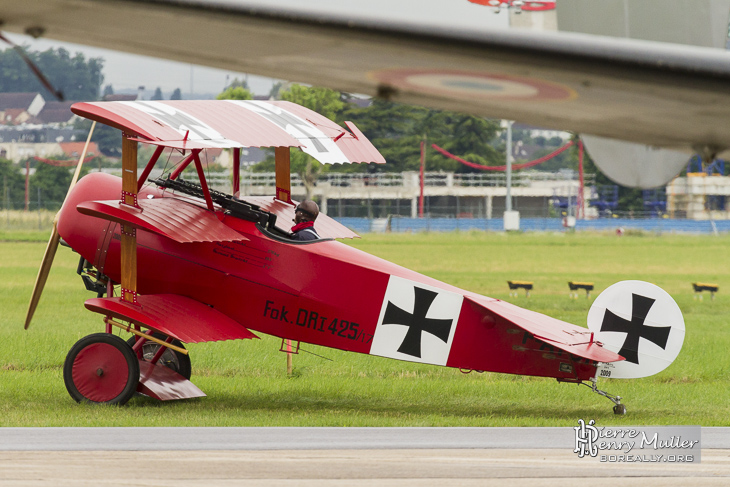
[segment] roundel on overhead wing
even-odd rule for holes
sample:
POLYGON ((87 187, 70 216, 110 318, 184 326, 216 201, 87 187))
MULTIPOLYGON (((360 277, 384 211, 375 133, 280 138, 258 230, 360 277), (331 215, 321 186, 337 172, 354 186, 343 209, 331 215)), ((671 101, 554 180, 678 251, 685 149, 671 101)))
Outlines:
POLYGON ((420 93, 427 93, 439 96, 444 95, 472 100, 477 99, 500 101, 553 102, 575 99, 577 95, 572 89, 563 85, 529 77, 514 76, 477 71, 455 70, 395 68, 371 72, 370 76, 382 83, 404 90, 420 93))
POLYGON ((634 143, 589 135, 580 135, 586 149, 598 168, 611 180, 622 186, 647 189, 665 185, 673 179, 686 165, 691 156, 686 153, 634 143))

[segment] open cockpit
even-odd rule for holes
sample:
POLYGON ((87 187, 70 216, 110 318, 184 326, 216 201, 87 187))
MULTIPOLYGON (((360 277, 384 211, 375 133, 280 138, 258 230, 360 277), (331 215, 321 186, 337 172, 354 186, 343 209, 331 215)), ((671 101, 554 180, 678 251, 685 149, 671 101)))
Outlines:
MULTIPOLYGON (((359 236, 340 223, 324 214, 320 214, 316 222, 316 228, 321 238, 313 241, 300 241, 292 240, 291 233, 287 230, 294 218, 295 205, 278 200, 270 196, 234 196, 218 191, 209 189, 211 200, 216 205, 227 215, 255 223, 261 232, 272 239, 288 243, 309 244, 339 238, 355 238, 359 236)), ((162 178, 148 180, 163 190, 170 190, 178 194, 190 196, 198 199, 199 206, 204 207, 205 201, 203 189, 199 183, 180 179, 162 178)))

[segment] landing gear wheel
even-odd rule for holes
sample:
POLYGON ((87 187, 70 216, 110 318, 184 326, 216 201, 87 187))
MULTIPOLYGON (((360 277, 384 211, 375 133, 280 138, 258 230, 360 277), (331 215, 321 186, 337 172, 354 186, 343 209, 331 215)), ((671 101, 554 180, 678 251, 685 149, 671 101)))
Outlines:
POLYGON ((139 381, 139 362, 133 351, 122 338, 108 333, 97 333, 85 337, 80 340, 72 347, 65 360, 63 372, 65 385, 72 398, 78 402, 84 402, 123 405, 134 395, 139 381))
MULTIPOLYGON (((156 365, 162 365, 169 368, 184 377, 185 379, 190 380, 191 376, 191 361, 189 356, 178 352, 168 348, 162 355, 156 365)), ((151 361, 161 346, 155 342, 147 341, 142 347, 142 358, 147 361, 151 361)), ((159 339, 164 340, 168 337, 156 332, 151 335, 159 339)), ((136 338, 134 336, 127 340, 127 344, 131 347, 135 344, 136 338)), ((172 344, 181 348, 185 348, 179 340, 172 340, 172 344)))
POLYGON ((618 404, 613 407, 613 410, 614 414, 619 415, 625 415, 626 413, 626 406, 623 404, 618 404))

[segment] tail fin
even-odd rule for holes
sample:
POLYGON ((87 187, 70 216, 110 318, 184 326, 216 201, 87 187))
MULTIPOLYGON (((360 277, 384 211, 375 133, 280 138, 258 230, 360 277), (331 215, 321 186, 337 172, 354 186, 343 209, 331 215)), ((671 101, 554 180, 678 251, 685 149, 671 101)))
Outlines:
POLYGON ((640 281, 622 281, 611 286, 597 297, 588 314, 588 328, 595 333, 595 340, 603 343, 605 348, 623 356, 626 360, 618 362, 601 364, 597 371, 597 377, 616 378, 637 378, 651 376, 667 368, 677 357, 682 347, 685 334, 685 325, 681 311, 671 296, 656 285, 640 281))

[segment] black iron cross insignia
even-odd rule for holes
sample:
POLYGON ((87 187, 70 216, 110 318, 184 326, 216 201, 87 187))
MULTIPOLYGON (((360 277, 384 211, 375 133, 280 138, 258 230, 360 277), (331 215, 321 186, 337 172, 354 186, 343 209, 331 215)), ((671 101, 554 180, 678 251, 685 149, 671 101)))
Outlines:
POLYGON ((671 327, 654 327, 645 325, 644 322, 650 309, 654 303, 654 299, 632 293, 632 319, 629 321, 616 315, 607 308, 601 327, 601 331, 622 332, 627 334, 625 341, 618 353, 630 362, 638 365, 638 349, 640 337, 646 339, 664 349, 666 346, 671 327))
POLYGON ((427 318, 426 316, 431 305, 438 293, 421 288, 415 287, 415 298, 413 315, 388 301, 383 321, 383 325, 403 325, 408 326, 408 330, 398 352, 421 358, 421 344, 422 332, 427 332, 447 343, 453 323, 453 319, 439 319, 427 318))

